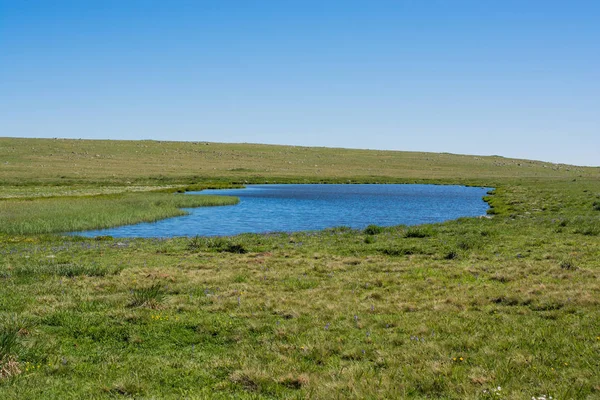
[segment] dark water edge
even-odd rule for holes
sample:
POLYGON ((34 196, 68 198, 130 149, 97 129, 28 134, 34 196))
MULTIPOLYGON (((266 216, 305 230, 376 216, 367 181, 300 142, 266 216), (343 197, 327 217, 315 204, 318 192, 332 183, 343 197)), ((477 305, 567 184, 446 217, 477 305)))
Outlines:
POLYGON ((415 225, 442 222, 463 217, 474 217, 486 214, 488 206, 482 199, 491 188, 448 185, 407 184, 266 184, 262 185, 249 185, 245 188, 233 189, 205 190, 201 192, 190 192, 183 195, 226 195, 239 197, 240 201, 237 205, 184 209, 191 214, 150 223, 142 223, 113 228, 71 233, 75 235, 91 237, 106 235, 117 237, 227 236, 245 233, 290 232, 322 229, 343 226, 360 229, 372 224, 383 226, 404 225, 415 225))

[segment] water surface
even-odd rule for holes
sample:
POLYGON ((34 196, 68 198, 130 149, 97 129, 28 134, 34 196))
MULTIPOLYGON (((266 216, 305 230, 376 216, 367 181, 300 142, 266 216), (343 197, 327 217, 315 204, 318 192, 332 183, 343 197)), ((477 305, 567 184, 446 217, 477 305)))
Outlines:
POLYGON ((281 231, 286 232, 308 230, 318 230, 330 227, 345 226, 361 229, 370 224, 386 226, 399 225, 413 225, 440 222, 466 216, 483 216, 489 206, 482 200, 489 188, 440 185, 406 184, 271 184, 267 185, 250 185, 242 189, 207 190, 200 192, 191 192, 182 195, 199 195, 212 194, 236 196, 240 198, 239 204, 231 206, 203 207, 188 209, 189 215, 167 219, 152 223, 143 223, 113 228, 75 233, 84 236, 110 235, 116 237, 143 237, 202 236, 225 236, 249 232, 258 233, 281 231))

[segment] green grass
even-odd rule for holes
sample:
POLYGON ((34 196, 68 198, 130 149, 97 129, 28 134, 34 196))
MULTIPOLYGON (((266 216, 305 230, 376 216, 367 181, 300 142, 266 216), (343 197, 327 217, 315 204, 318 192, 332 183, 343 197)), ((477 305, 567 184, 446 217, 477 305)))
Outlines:
POLYGON ((60 197, 25 199, 16 199, 0 201, 0 233, 17 235, 67 232, 98 228, 103 228, 142 222, 148 222, 179 215, 186 214, 181 208, 229 205, 236 204, 239 199, 223 196, 201 196, 143 192, 79 197, 64 196, 60 197))
POLYGON ((156 283, 148 287, 145 287, 136 289, 132 289, 130 306, 134 307, 138 307, 145 306, 152 308, 158 308, 164 297, 164 291, 160 283, 156 283))
POLYGON ((436 153, 319 148, 250 144, 229 144, 198 142, 126 141, 0 138, 0 180, 6 187, 7 192, 17 193, 34 184, 39 192, 57 191, 56 186, 71 190, 89 190, 95 186, 108 190, 113 186, 143 187, 157 185, 194 184, 200 182, 222 183, 309 182, 391 182, 408 183, 427 181, 486 184, 497 187, 496 182, 517 177, 521 179, 576 179, 583 177, 598 179, 600 168, 590 168, 536 161, 505 158, 497 156, 490 157, 436 153))
MULTIPOLYGON (((469 218, 418 227, 372 227, 364 231, 341 227, 316 232, 284 233, 217 238, 127 239, 69 237, 41 233, 2 233, 0 241, 0 398, 251 398, 382 398, 521 399, 544 395, 559 399, 587 399, 600 398, 600 213, 594 208, 600 192, 600 170, 517 160, 417 153, 351 151, 268 146, 132 142, 118 143, 78 141, 34 141, 5 139, 11 146, 0 146, 9 163, 57 162, 36 177, 20 167, 0 174, 11 194, 23 190, 21 197, 1 201, 2 221, 13 215, 13 227, 27 222, 32 214, 48 220, 65 221, 65 208, 81 209, 76 219, 85 220, 111 206, 120 219, 131 206, 118 208, 126 200, 138 205, 147 194, 115 194, 118 188, 126 192, 137 179, 172 191, 192 186, 224 185, 257 179, 255 157, 262 156, 263 180, 310 181, 307 166, 279 163, 279 156, 324 165, 326 159, 341 163, 324 169, 313 181, 410 180, 444 183, 469 183, 496 188, 486 199, 493 210, 489 218, 469 218), (71 169, 80 176, 66 185, 56 173, 65 157, 95 155, 87 161, 105 171, 135 159, 135 150, 156 154, 156 166, 148 159, 148 171, 157 171, 176 149, 185 165, 160 177, 125 170, 115 178, 85 169, 71 169), (54 153, 38 159, 18 149, 29 147, 54 153), (39 191, 52 194, 48 199, 37 199, 35 188, 40 183, 39 191), (202 158, 194 161, 187 152, 203 149, 202 158), (95 196, 72 196, 78 189, 95 196), (193 166, 199 177, 189 177, 193 166), (14 216, 22 206, 30 209, 14 216), (288 178, 281 171, 290 167, 288 178)), ((196 197, 162 193, 147 193, 158 210, 179 210, 179 198, 196 197)))
POLYGON ((384 230, 384 228, 380 226, 372 224, 372 225, 367 226, 362 232, 368 235, 376 235, 382 233, 384 230))
POLYGON ((17 323, 13 320, 8 319, 5 317, 3 321, 0 322, 0 360, 4 360, 11 356, 15 355, 18 351, 19 343, 19 331, 20 329, 17 323))

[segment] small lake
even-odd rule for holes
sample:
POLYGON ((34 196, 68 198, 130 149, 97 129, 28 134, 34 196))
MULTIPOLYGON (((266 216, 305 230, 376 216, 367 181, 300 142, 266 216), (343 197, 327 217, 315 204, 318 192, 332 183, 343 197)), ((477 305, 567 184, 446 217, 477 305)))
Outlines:
POLYGON ((234 196, 241 198, 239 204, 231 206, 205 207, 186 209, 190 214, 185 216, 171 218, 151 223, 143 223, 114 228, 73 233, 80 236, 147 237, 199 236, 225 236, 243 233, 287 232, 309 230, 319 230, 332 227, 345 226, 361 229, 370 224, 385 226, 400 225, 414 225, 439 222, 465 217, 486 215, 487 205, 482 199, 490 188, 441 185, 407 184, 266 184, 262 185, 250 185, 242 189, 206 190, 199 192, 191 192, 181 195, 199 195, 212 194, 234 196))

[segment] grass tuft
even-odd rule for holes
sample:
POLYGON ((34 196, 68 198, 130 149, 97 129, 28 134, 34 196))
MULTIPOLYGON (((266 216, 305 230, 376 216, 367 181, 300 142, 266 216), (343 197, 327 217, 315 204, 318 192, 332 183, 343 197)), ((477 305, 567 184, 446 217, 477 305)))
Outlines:
POLYGON ((0 360, 4 360, 8 357, 13 356, 17 349, 19 345, 18 340, 18 329, 14 329, 13 327, 2 326, 0 329, 0 360))
POLYGON ((241 244, 233 243, 229 243, 221 250, 224 252, 232 253, 237 254, 244 254, 248 252, 248 250, 241 244))
POLYGON ((131 296, 130 307, 141 307, 158 308, 160 304, 163 300, 165 296, 165 292, 160 283, 156 283, 149 287, 134 289, 131 292, 131 296))
POLYGON ((577 267, 572 259, 567 259, 560 262, 560 268, 566 270, 576 270, 577 268, 577 267))
POLYGON ((197 251, 204 247, 205 243, 203 238, 197 235, 193 237, 192 237, 187 244, 187 249, 191 251, 197 251))
POLYGON ((431 236, 432 234, 430 230, 423 228, 420 227, 416 228, 411 228, 407 229, 403 236, 406 238, 425 238, 431 236))
POLYGON ((9 363, 17 357, 21 356, 24 349, 21 342, 21 338, 28 332, 28 324, 21 318, 14 314, 8 314, 10 315, 5 315, 0 318, 0 362, 9 363))
POLYGON ((201 243, 204 242, 206 247, 210 249, 216 250, 218 252, 224 252, 238 254, 244 254, 248 252, 248 251, 243 244, 234 242, 226 238, 216 237, 202 240, 196 239, 192 239, 188 245, 188 248, 194 248, 198 249, 202 246, 201 243))
POLYGON ((364 234, 369 235, 375 235, 379 234, 383 232, 384 228, 380 226, 372 224, 372 225, 367 226, 363 231, 364 234))

